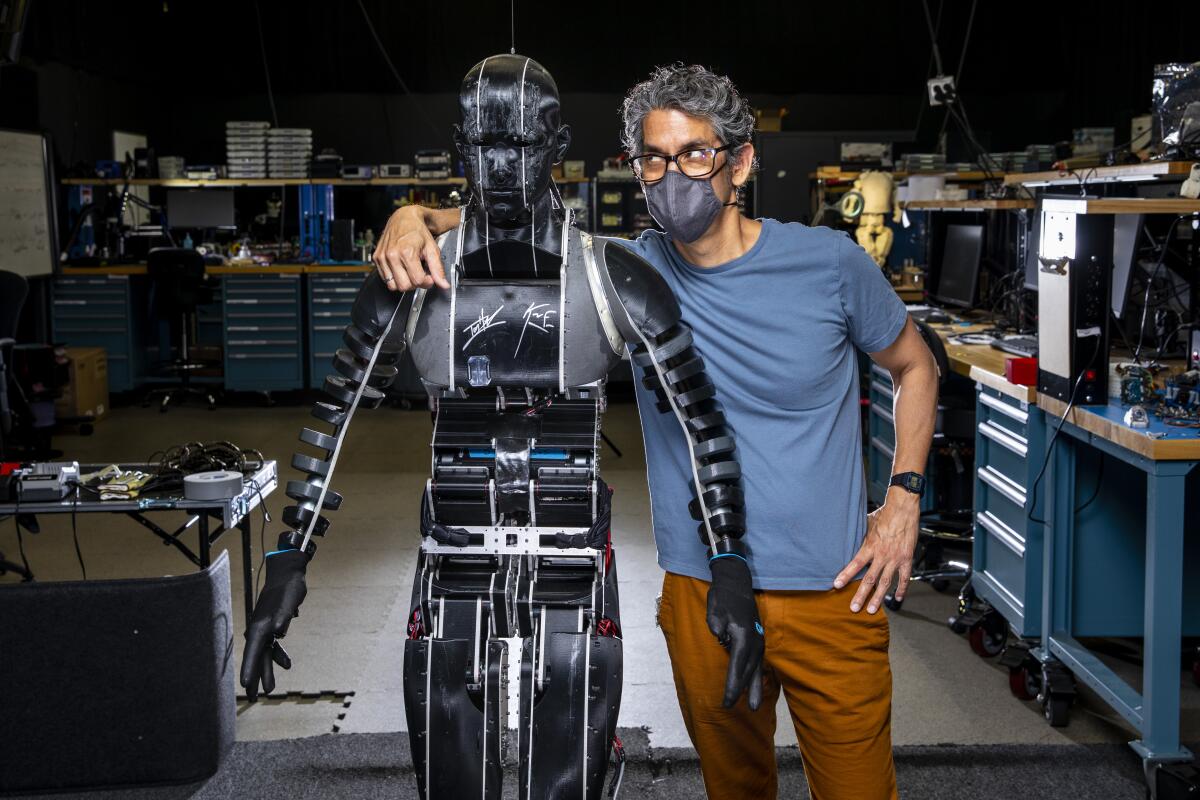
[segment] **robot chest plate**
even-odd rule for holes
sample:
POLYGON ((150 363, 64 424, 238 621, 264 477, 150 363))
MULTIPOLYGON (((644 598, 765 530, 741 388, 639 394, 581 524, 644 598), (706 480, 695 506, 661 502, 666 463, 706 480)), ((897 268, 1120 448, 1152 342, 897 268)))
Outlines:
POLYGON ((559 382, 561 335, 563 330, 560 288, 557 281, 498 282, 464 281, 457 288, 451 313, 449 350, 455 385, 463 387, 508 386, 556 386, 559 382))

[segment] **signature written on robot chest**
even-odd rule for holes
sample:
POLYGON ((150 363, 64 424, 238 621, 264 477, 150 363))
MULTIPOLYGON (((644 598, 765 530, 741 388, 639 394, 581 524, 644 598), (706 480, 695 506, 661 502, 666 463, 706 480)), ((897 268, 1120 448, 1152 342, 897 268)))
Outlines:
MULTIPOLYGON (((524 308, 519 319, 502 317, 506 304, 502 304, 489 314, 485 308, 479 308, 478 317, 474 319, 461 330, 467 338, 461 348, 464 353, 477 339, 487 331, 507 325, 511 321, 520 324, 520 331, 511 357, 517 358, 528 335, 532 337, 538 332, 554 336, 556 326, 552 319, 559 313, 547 302, 529 302, 524 308)), ((504 338, 511 339, 507 334, 504 338)))

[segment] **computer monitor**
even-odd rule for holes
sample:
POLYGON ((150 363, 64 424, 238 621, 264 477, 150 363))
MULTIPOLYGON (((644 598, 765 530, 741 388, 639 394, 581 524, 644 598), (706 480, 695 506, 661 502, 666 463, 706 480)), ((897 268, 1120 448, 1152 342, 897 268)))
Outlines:
POLYGON ((1111 285, 1111 306, 1113 314, 1118 318, 1123 317, 1129 290, 1130 278, 1137 260, 1138 244, 1144 220, 1143 215, 1130 214, 1115 216, 1113 239, 1113 271, 1111 285))
POLYGON ((1038 253, 1040 242, 1041 212, 1036 210, 1030 214, 1031 220, 1028 225, 1025 238, 1024 288, 1031 291, 1038 291, 1038 276, 1040 265, 1038 258, 1038 253))
POLYGON ((167 192, 167 221, 170 228, 175 229, 187 228, 191 229, 236 228, 234 208, 234 191, 228 190, 201 189, 203 190, 171 190, 167 192))
POLYGON ((943 304, 969 308, 974 305, 982 250, 983 225, 948 225, 936 292, 932 297, 943 304))

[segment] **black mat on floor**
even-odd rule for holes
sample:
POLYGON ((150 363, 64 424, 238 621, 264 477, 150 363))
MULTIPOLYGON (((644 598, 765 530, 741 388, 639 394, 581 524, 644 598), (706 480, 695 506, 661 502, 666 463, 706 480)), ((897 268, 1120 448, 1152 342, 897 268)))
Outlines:
MULTIPOLYGON (((417 799, 406 734, 340 734, 293 740, 237 743, 221 772, 205 783, 180 786, 51 795, 81 800, 282 800, 335 797, 401 800, 417 799)), ((1044 745, 897 747, 896 760, 901 797, 909 800, 1043 798, 1068 798, 1076 800, 1144 800, 1139 759, 1124 745, 1044 745)), ((624 735, 630 756, 619 799, 646 798, 677 800, 705 797, 698 767, 691 751, 649 749, 642 731, 626 731, 624 735)), ((798 753, 791 748, 779 750, 781 798, 800 800, 808 796, 798 753)), ((507 779, 504 798, 516 798, 516 781, 507 779)))

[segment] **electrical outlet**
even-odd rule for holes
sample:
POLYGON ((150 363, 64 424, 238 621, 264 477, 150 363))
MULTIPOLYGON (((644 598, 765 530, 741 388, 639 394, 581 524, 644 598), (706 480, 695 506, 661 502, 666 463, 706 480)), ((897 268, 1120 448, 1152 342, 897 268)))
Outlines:
POLYGON ((953 76, 937 76, 927 81, 927 86, 930 104, 933 106, 938 106, 954 102, 956 95, 954 80, 953 76))

